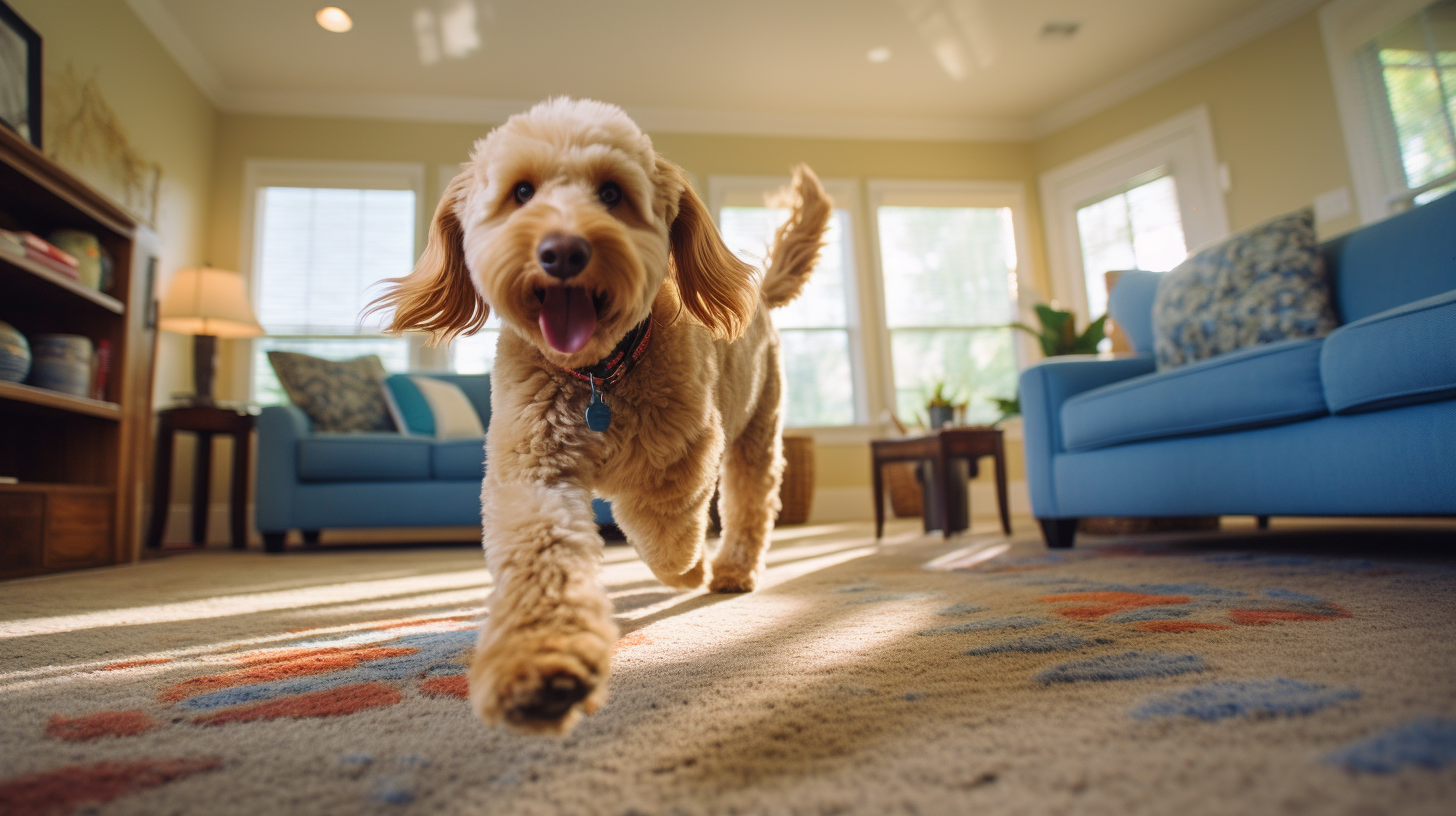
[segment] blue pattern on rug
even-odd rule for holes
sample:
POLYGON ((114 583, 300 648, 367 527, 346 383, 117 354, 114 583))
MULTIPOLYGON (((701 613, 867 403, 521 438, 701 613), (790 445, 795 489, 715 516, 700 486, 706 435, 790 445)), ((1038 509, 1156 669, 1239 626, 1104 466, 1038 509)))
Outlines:
POLYGON ((1307 603, 1320 604, 1324 601, 1318 596, 1277 588, 1264 589, 1262 594, 1270 598, 1278 600, 1285 600, 1303 603, 1307 603))
POLYGON ((1005 653, 1047 653, 1059 651, 1077 651, 1094 643, 1082 638, 1057 632, 1045 635, 1025 637, 1014 640, 972 648, 962 654, 970 656, 1005 653))
POLYGON ((438 665, 450 661, 473 646, 476 635, 472 630, 410 635, 388 642, 387 646, 420 649, 418 653, 364 662, 353 668, 321 674, 234 687, 182 700, 176 706, 184 710, 209 710, 260 701, 286 695, 304 693, 372 681, 403 680, 421 676, 438 665))
POLYGON ((1106 620, 1118 623, 1138 622, 1152 620, 1162 620, 1185 617, 1191 614, 1197 606, 1195 603, 1183 606, 1169 607, 1143 607, 1116 613, 1107 617, 1106 620))
POLYGON ((966 603, 959 603, 937 611, 937 615, 949 617, 966 615, 984 611, 984 607, 966 603))
POLYGON ((1335 688, 1284 678, 1273 678, 1263 680, 1219 682, 1158 696, 1150 699, 1130 713, 1137 719, 1189 717, 1210 721, 1243 716, 1263 717, 1305 715, 1336 703, 1359 698, 1361 693, 1353 688, 1335 688))
POLYGON ((1383 774, 1393 774, 1412 766, 1433 770, 1456 764, 1456 721, 1439 718, 1425 718, 1394 728, 1383 733, 1356 742, 1326 756, 1325 761, 1353 771, 1383 774))
POLYGON ((919 631, 917 634, 925 636, 953 633, 963 633, 1007 629, 1025 629, 1046 624, 1046 619, 1024 616, 1005 616, 981 619, 919 631))
POLYGON ((1203 671, 1208 667, 1203 658, 1192 654, 1174 654, 1150 652, 1129 651, 1124 653, 1100 656, 1054 666, 1035 675, 1035 679, 1043 683, 1076 682, 1085 681, 1098 682, 1136 679, 1150 677, 1168 677, 1203 671))

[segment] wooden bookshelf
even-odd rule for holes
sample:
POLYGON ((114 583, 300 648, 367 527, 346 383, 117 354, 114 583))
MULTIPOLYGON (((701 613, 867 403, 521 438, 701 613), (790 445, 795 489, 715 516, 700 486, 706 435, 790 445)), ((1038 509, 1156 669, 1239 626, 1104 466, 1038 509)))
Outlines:
POLYGON ((48 333, 78 334, 111 345, 110 369, 102 399, 79 397, 25 384, 0 383, 0 477, 16 477, 17 483, 0 483, 0 579, 135 560, 139 555, 145 471, 150 452, 152 379, 156 337, 153 285, 157 239, 116 204, 95 191, 8 130, 0 126, 0 226, 47 235, 57 228, 72 228, 95 234, 115 263, 109 290, 98 291, 30 259, 0 256, 0 318, 29 338, 48 333))

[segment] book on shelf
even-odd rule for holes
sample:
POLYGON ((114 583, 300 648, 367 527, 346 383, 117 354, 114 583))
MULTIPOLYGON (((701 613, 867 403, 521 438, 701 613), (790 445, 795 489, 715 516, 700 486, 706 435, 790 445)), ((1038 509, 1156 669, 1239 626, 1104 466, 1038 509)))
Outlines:
POLYGON ((12 231, 0 229, 0 253, 11 257, 28 259, 72 279, 79 279, 78 262, 75 257, 61 250, 33 233, 12 231))
POLYGON ((111 363, 111 342, 105 338, 97 341, 94 359, 94 367, 92 385, 90 395, 92 399, 104 401, 111 363))
POLYGON ((78 259, 72 255, 60 249, 34 233, 28 232, 20 232, 19 235, 24 242, 27 249, 50 258, 57 262, 75 269, 79 264, 78 259))

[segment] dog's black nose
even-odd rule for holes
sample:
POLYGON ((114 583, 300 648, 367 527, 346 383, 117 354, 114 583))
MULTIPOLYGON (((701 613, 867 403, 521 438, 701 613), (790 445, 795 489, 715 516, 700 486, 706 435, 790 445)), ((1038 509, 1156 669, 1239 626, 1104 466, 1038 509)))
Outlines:
POLYGON ((587 240, 579 236, 560 233, 550 233, 539 243, 537 252, 540 265, 546 273, 563 280, 576 276, 587 266, 592 254, 592 248, 587 240))

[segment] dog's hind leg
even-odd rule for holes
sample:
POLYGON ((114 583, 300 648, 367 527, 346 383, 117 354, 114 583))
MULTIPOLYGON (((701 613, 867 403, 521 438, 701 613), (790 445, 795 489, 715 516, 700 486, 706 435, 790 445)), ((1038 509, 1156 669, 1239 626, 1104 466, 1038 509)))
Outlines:
POLYGON ((769 543, 771 529, 780 509, 779 490, 783 473, 781 387, 776 366, 772 366, 756 412, 738 438, 729 445, 724 458, 720 502, 722 525, 722 546, 713 562, 710 589, 716 593, 752 592, 763 569, 763 559, 769 543))
POLYGON ((507 482, 487 477, 482 489, 485 557, 495 582, 469 673, 471 706, 483 720, 535 731, 562 734, 584 713, 592 713, 605 702, 611 652, 617 638, 611 605, 598 579, 603 545, 590 511, 590 495, 585 488, 568 483, 507 482))
POLYGON ((705 539, 708 520, 708 508, 716 479, 714 466, 721 456, 721 444, 709 436, 698 441, 678 463, 661 472, 651 472, 650 478, 628 490, 617 492, 612 499, 613 517, 643 561, 663 583, 676 588, 693 589, 701 586, 705 576, 705 539))

